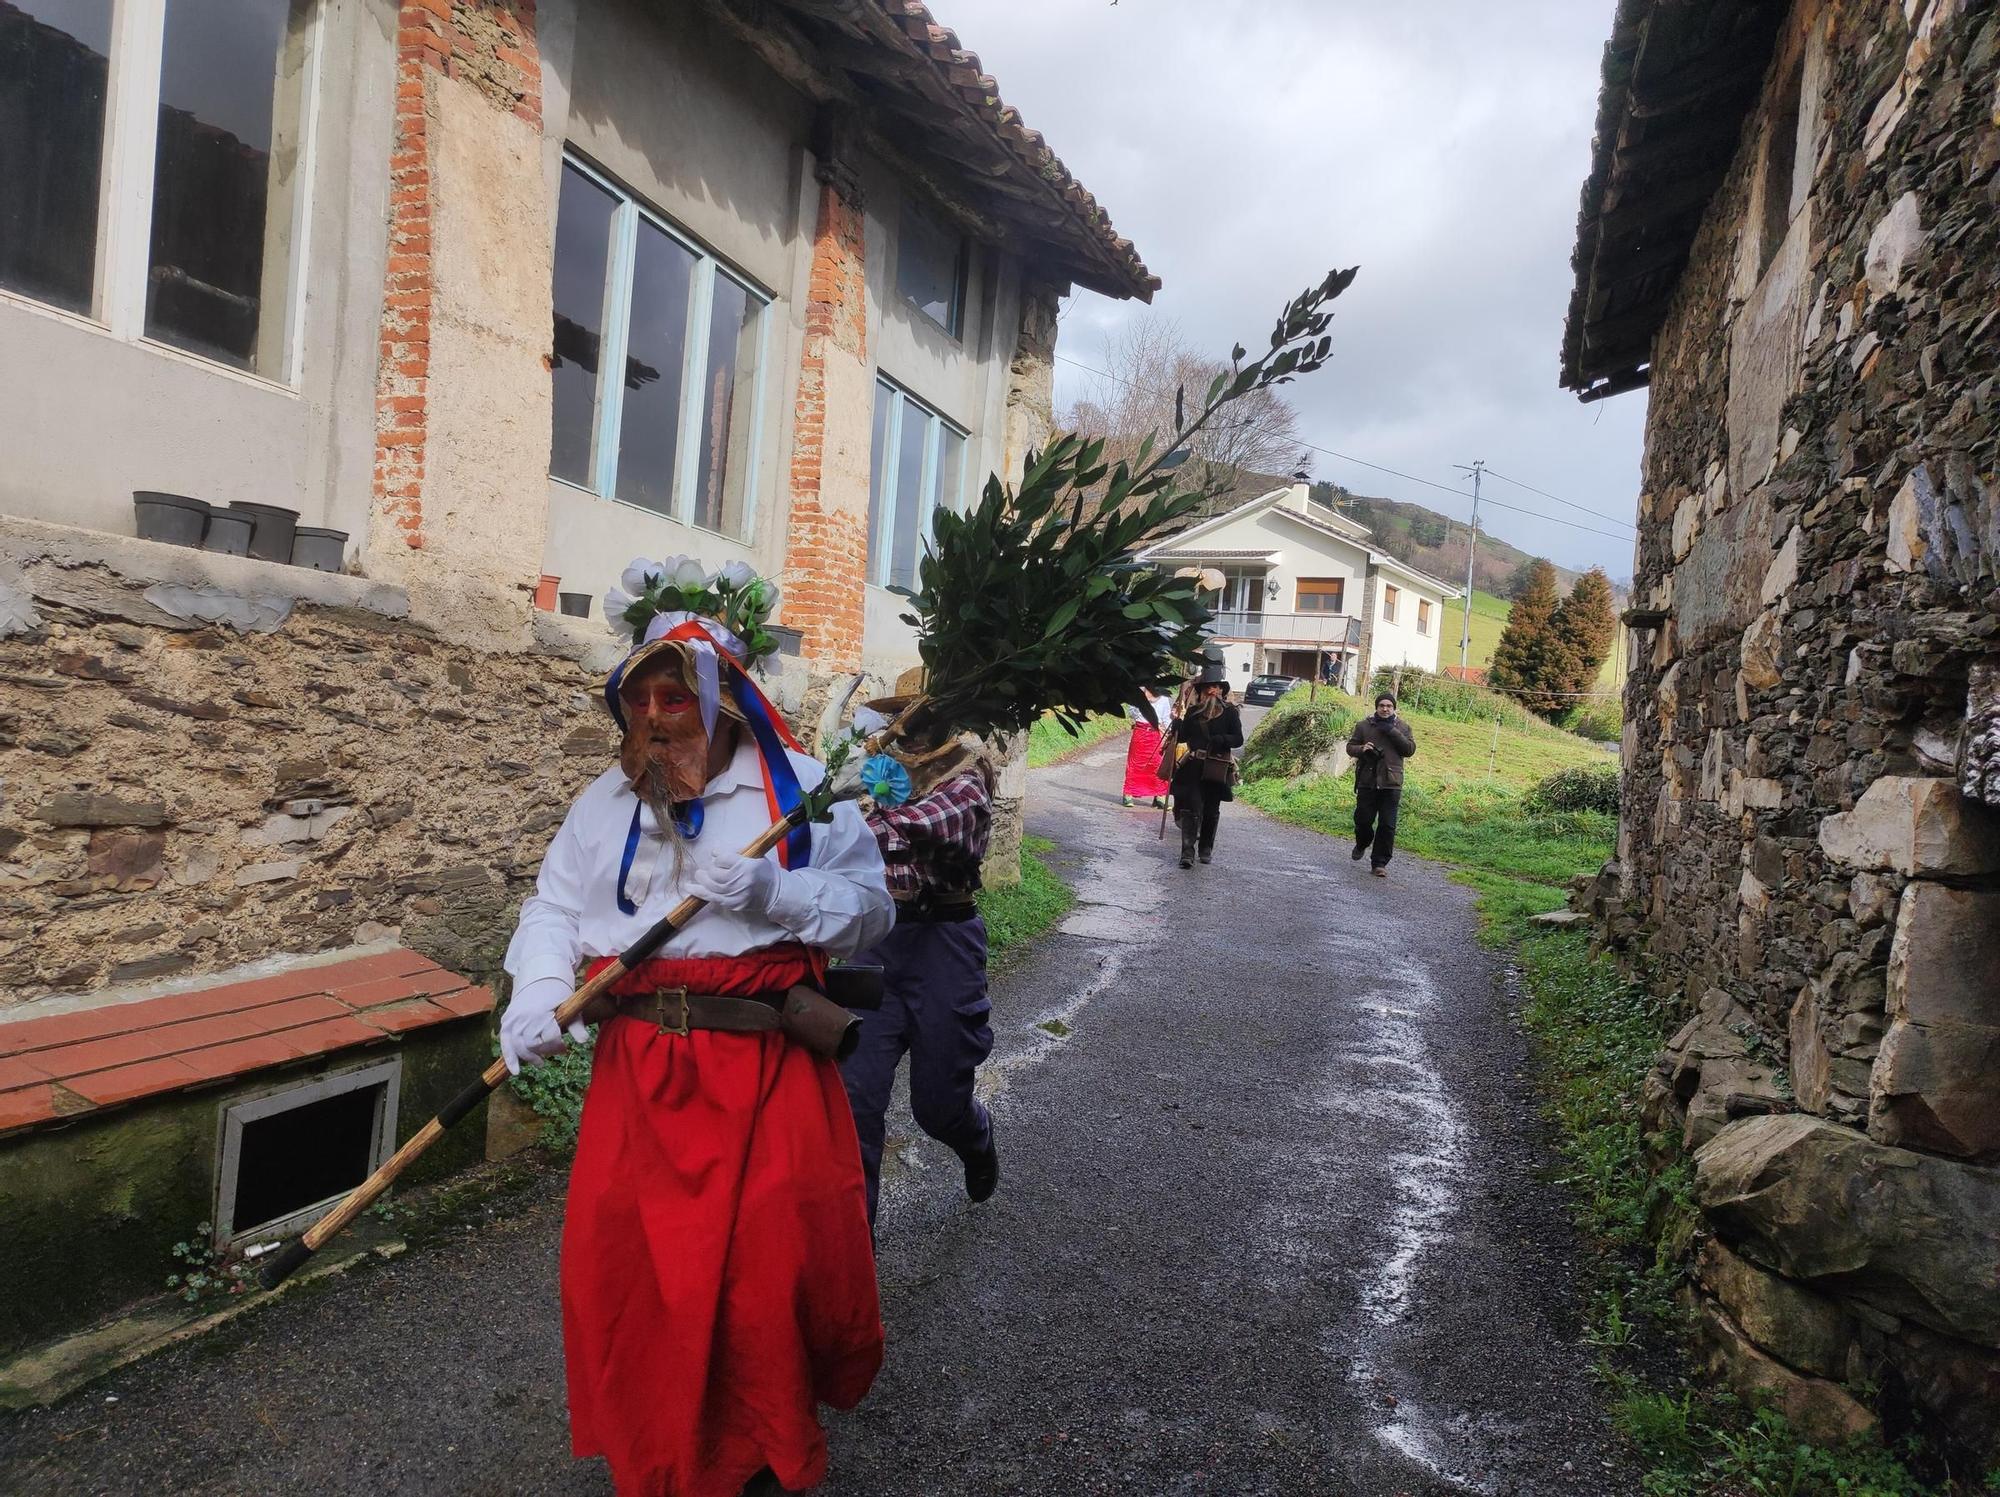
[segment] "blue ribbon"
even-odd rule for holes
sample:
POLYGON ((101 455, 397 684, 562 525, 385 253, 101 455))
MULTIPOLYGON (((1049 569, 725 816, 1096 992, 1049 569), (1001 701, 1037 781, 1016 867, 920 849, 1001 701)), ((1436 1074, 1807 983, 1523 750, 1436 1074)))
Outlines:
MULTIPOLYGON (((615 895, 617 907, 622 914, 629 916, 637 914, 638 906, 627 896, 626 887, 641 835, 641 805, 635 805, 621 858, 615 895)), ((700 797, 687 802, 676 804, 671 809, 676 826, 684 838, 691 841, 699 837, 705 818, 705 807, 700 797)))
MULTIPOLYGON (((765 698, 733 667, 728 673, 730 689, 750 728, 765 766, 766 775, 779 815, 788 815, 799 807, 804 796, 784 742, 769 714, 765 698)), ((782 845, 781 864, 790 869, 800 869, 810 865, 811 837, 809 824, 793 828, 782 845)))

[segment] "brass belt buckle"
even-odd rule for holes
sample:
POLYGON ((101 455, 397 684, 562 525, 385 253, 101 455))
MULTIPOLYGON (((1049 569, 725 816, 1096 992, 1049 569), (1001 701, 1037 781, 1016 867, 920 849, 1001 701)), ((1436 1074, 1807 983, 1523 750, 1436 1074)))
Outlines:
POLYGON ((685 1038, 690 1034, 690 1018, 689 989, 685 986, 658 990, 659 1009, 657 1015, 657 1030, 660 1035, 672 1034, 685 1038), (670 1001, 675 998, 679 999, 679 1014, 677 1023, 669 1021, 670 1001))

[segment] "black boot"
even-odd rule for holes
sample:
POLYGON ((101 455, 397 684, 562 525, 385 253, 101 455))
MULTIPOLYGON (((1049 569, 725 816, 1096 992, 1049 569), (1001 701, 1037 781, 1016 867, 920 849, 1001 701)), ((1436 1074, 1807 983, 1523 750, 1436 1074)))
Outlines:
POLYGON ((1182 829, 1182 838, 1179 864, 1182 869, 1192 868, 1196 850, 1197 831, 1192 825, 1184 823, 1182 829))
POLYGON ((1212 844, 1203 846, 1199 850, 1198 856, 1201 864, 1207 865, 1212 862, 1212 844))
POLYGON ((995 1143, 989 1134, 989 1143, 984 1151, 962 1156, 965 1175, 965 1190, 970 1201, 975 1204, 982 1203, 991 1198, 997 1188, 1000 1176, 1000 1164, 995 1143))

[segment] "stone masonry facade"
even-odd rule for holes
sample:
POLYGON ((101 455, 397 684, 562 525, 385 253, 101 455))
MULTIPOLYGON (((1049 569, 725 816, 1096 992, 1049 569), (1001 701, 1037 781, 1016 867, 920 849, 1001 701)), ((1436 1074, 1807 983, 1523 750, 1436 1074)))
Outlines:
POLYGON ((1798 0, 1727 180, 1712 202, 1654 350, 1637 553, 1620 853, 1587 894, 1611 945, 1690 1015, 1647 1085, 1645 1121, 1664 1153, 1691 1152, 1707 1231, 1694 1291, 1719 1367, 1828 1438, 1875 1424, 1920 1430, 1987 1470, 2000 1462, 2000 544, 2000 7, 1975 0, 1880 0, 1845 6, 1798 0))

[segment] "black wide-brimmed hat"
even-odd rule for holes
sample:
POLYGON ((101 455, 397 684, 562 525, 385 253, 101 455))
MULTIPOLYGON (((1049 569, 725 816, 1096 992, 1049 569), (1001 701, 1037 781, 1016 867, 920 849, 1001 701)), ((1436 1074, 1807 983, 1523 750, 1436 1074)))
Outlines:
POLYGON ((1226 663, 1218 659, 1210 659, 1205 662, 1196 680, 1196 685, 1220 684, 1227 695, 1228 687, 1226 663))

